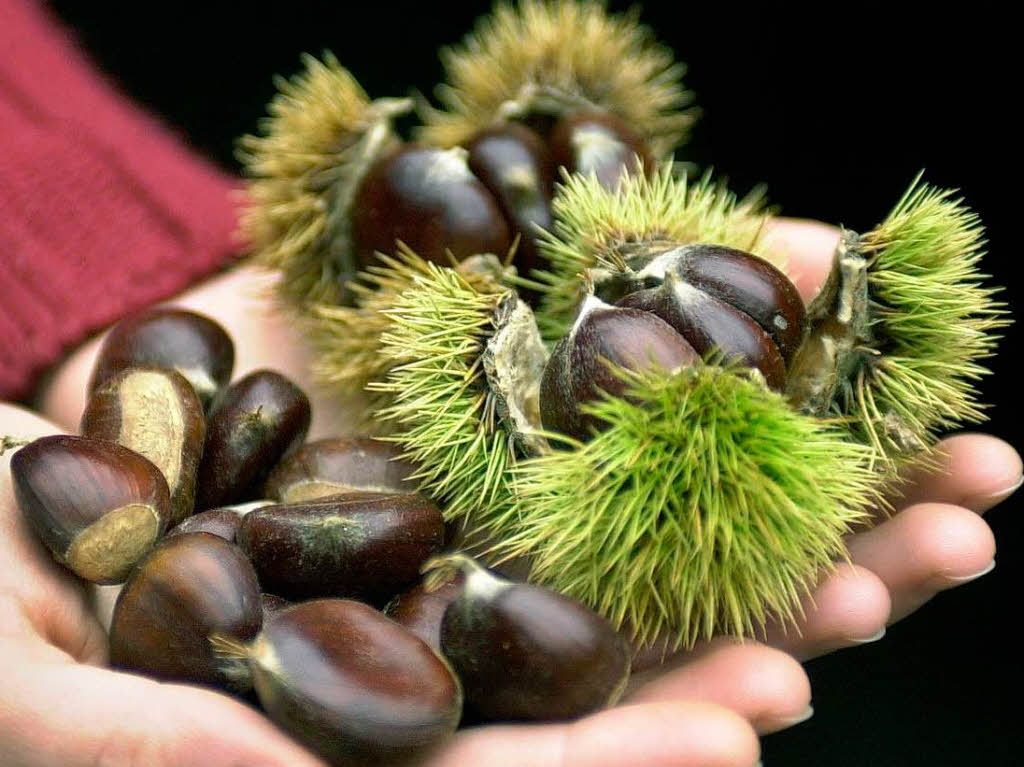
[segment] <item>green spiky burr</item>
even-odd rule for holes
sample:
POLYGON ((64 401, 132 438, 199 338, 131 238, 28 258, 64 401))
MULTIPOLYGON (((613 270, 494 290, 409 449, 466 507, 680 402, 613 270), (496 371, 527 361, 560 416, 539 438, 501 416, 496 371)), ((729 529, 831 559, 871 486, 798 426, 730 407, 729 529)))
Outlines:
POLYGON ((651 177, 629 176, 614 191, 603 188, 596 179, 577 175, 565 177, 553 200, 554 228, 541 235, 537 246, 550 265, 530 276, 541 296, 536 316, 544 339, 552 342, 564 336, 570 328, 586 291, 581 274, 643 252, 653 255, 687 243, 709 243, 745 250, 778 265, 785 259, 764 235, 770 216, 758 192, 741 199, 707 175, 694 183, 674 173, 671 163, 662 164, 651 177))
POLYGON ((442 146, 462 145, 471 135, 500 121, 540 115, 557 118, 580 110, 607 111, 624 120, 648 141, 655 157, 667 157, 686 137, 698 114, 690 105, 693 96, 681 85, 685 66, 675 61, 671 51, 656 42, 651 31, 637 22, 636 13, 610 15, 603 2, 587 0, 521 0, 516 4, 500 2, 490 16, 482 18, 461 45, 443 49, 440 53, 448 81, 436 91, 444 109, 426 109, 420 138, 427 143, 442 146))
POLYGON ((882 224, 864 235, 844 231, 827 282, 809 308, 810 332, 792 367, 788 395, 796 408, 815 415, 844 417, 854 438, 875 449, 880 470, 893 472, 908 461, 927 460, 940 431, 985 419, 975 385, 988 372, 981 362, 995 353, 998 329, 1009 324, 1003 305, 994 298, 997 289, 986 287, 978 265, 984 253, 984 234, 979 218, 951 191, 923 185, 918 177, 882 224))
POLYGON ((305 70, 291 79, 276 78, 278 92, 269 106, 270 116, 260 123, 260 136, 246 136, 240 141, 239 156, 251 180, 248 186, 248 202, 241 218, 241 231, 257 264, 281 273, 277 288, 288 306, 303 308, 309 303, 335 304, 349 300, 346 282, 357 272, 348 214, 358 184, 374 160, 399 143, 391 127, 392 118, 412 108, 410 99, 380 99, 371 101, 354 77, 328 52, 321 61, 309 55, 302 56, 305 70))

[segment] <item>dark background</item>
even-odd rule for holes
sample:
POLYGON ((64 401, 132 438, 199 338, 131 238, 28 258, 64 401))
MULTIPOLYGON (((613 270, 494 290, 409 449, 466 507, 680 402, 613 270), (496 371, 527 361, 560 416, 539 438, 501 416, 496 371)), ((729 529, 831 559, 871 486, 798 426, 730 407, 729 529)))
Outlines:
MULTIPOLYGON (((739 193, 763 182, 786 214, 818 218, 864 231, 882 218, 920 168, 932 184, 959 187, 988 225, 991 254, 986 264, 1011 306, 1021 307, 1024 296, 1014 279, 1021 217, 1019 194, 1006 183, 1021 153, 1008 134, 1021 123, 1009 115, 1016 91, 1010 23, 973 4, 902 21, 892 14, 892 6, 842 6, 849 14, 840 21, 794 11, 749 10, 721 2, 704 6, 647 1, 641 18, 691 66, 687 80, 705 114, 683 156, 728 177, 739 193)), ((297 2, 274 4, 271 10, 233 4, 232 13, 214 13, 209 2, 105 4, 67 1, 53 3, 98 60, 131 95, 165 117, 193 146, 234 171, 233 138, 253 130, 273 92, 272 75, 297 71, 299 52, 332 49, 373 96, 404 95, 412 86, 428 94, 441 75, 435 47, 457 41, 489 4, 297 2)), ((1022 532, 1015 498, 990 513, 1000 551, 997 570, 980 581, 941 595, 917 614, 891 628, 884 641, 808 663, 816 712, 813 720, 763 741, 766 765, 1007 765, 1023 763, 1024 745, 1016 697, 1023 675, 1017 637, 1022 532)), ((993 364, 996 374, 984 383, 985 398, 994 404, 987 429, 1021 446, 1015 375, 1021 331, 1011 327, 993 364)))

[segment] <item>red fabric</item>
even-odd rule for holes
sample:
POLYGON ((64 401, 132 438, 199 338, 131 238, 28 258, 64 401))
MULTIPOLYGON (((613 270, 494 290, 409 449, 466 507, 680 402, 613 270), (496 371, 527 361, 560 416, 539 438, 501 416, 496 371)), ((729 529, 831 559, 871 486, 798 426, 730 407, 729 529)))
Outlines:
POLYGON ((44 8, 29 0, 0 0, 0 400, 25 397, 42 371, 91 334, 133 310, 171 296, 226 263, 237 249, 233 236, 236 219, 232 192, 234 181, 189 151, 183 143, 154 119, 128 104, 112 85, 94 71, 68 35, 44 8))

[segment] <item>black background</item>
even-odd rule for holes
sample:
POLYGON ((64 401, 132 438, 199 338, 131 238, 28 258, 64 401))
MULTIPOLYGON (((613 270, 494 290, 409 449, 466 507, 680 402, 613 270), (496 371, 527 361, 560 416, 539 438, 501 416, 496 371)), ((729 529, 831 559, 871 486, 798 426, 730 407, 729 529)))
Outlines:
MULTIPOLYGON (((898 19, 890 6, 836 6, 847 14, 745 9, 722 2, 700 7, 651 2, 641 16, 691 66, 686 82, 696 93, 705 115, 683 156, 728 177, 738 192, 766 182, 771 198, 786 214, 818 218, 864 231, 882 218, 920 168, 933 184, 959 187, 988 225, 991 252, 986 269, 1008 288, 1003 297, 1017 308, 1024 298, 1014 278, 1020 253, 1021 201, 1013 186, 1020 149, 1009 137, 1020 123, 1009 114, 1017 109, 1013 25, 976 4, 898 19)), ((243 3, 222 14, 209 2, 98 4, 65 1, 53 4, 103 66, 131 95, 165 117, 193 146, 234 171, 233 139, 254 129, 273 91, 271 75, 297 71, 299 52, 332 49, 373 96, 404 95, 411 87, 429 93, 440 77, 436 46, 457 41, 489 4, 297 2, 273 4, 271 11, 243 3)), ((1017 636, 1022 533, 1015 498, 989 513, 1000 551, 997 569, 981 581, 941 595, 919 613, 891 628, 883 642, 841 652, 808 664, 816 713, 811 721, 763 740, 766 765, 1020 765, 1024 748, 1016 696, 1022 677, 1017 636)), ((1011 327, 983 390, 993 406, 988 430, 1021 445, 1016 373, 1021 331, 1011 327)))

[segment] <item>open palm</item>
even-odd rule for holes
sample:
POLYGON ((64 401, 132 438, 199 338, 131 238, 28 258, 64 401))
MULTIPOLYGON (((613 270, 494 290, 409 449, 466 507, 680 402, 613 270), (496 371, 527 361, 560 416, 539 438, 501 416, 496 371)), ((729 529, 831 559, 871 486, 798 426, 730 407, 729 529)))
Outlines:
MULTIPOLYGON (((994 560, 995 542, 981 515, 1010 494, 1021 481, 1022 465, 1017 453, 1002 441, 981 434, 963 434, 945 440, 941 469, 911 476, 892 505, 901 511, 848 539, 851 560, 823 577, 798 624, 769 626, 760 642, 719 639, 660 663, 660 655, 640 659, 633 683, 620 706, 571 723, 486 726, 463 731, 430 762, 430 766, 546 767, 650 765, 748 767, 758 760, 757 733, 772 732, 810 715, 810 688, 800 660, 881 637, 886 625, 911 613, 938 592, 986 573, 994 560)), ((5 457, 0 466, 0 638, 0 754, 11 767, 122 765, 305 766, 321 763, 289 740, 256 711, 225 696, 185 685, 163 684, 105 669, 106 639, 82 586, 55 566, 22 525, 14 507, 5 457)), ((175 302, 219 319, 237 340, 239 373, 268 365, 303 381, 307 378, 300 338, 270 310, 263 277, 243 267, 195 289, 175 302)), ((778 223, 776 233, 788 246, 791 274, 807 300, 822 282, 837 235, 836 230, 810 221, 778 223)), ((84 404, 85 383, 97 345, 93 342, 73 356, 54 379, 41 403, 46 414, 67 431, 74 429, 84 404)), ((346 413, 322 397, 315 398, 313 438, 348 432, 346 413)), ((43 434, 60 429, 27 412, 0 406, 0 422, 4 433, 43 434)))

